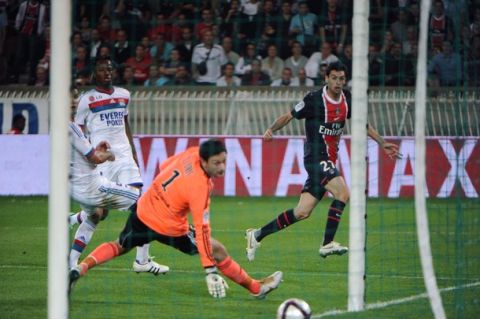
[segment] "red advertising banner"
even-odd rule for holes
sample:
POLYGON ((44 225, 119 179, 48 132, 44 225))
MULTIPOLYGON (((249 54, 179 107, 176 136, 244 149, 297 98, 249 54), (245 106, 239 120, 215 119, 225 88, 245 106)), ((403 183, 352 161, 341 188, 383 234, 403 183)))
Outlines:
MULTIPOLYGON (((307 177, 303 164, 303 139, 298 137, 276 138, 270 142, 264 142, 261 137, 222 137, 228 152, 226 173, 224 178, 215 180, 214 194, 218 195, 233 196, 281 196, 298 195, 307 177)), ((453 138, 447 137, 434 137, 427 140, 426 147, 427 197, 445 198, 459 195, 465 197, 478 197, 480 192, 480 145, 478 137, 453 138)), ((390 160, 383 152, 376 143, 370 140, 368 144, 368 197, 414 197, 414 139, 407 137, 388 140, 399 144, 403 159, 390 160)), ((158 165, 168 157, 184 150, 188 147, 197 145, 209 137, 187 136, 140 136, 135 139, 142 175, 147 187, 158 172, 158 165)), ((340 142, 337 166, 350 187, 350 137, 343 137, 340 142)))

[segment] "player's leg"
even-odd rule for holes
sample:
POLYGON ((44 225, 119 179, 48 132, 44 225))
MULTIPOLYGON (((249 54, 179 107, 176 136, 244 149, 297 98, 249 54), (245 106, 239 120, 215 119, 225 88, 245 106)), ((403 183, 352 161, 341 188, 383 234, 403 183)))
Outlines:
POLYGON ((77 230, 75 234, 70 253, 69 258, 69 262, 70 268, 77 266, 78 261, 81 255, 86 247, 90 241, 95 231, 97 225, 103 216, 106 211, 102 208, 90 209, 85 209, 90 212, 89 216, 81 223, 77 230))
POLYGON ((253 261, 255 257, 256 248, 260 247, 260 242, 264 237, 277 232, 303 219, 308 218, 319 201, 323 197, 325 190, 323 187, 315 186, 314 179, 309 176, 305 184, 297 206, 293 209, 289 209, 281 213, 274 219, 259 229, 247 229, 246 234, 247 245, 246 252, 248 261, 253 261))
MULTIPOLYGON (((112 178, 120 183, 140 190, 143 185, 138 166, 136 164, 131 158, 118 161, 118 163, 112 162, 112 166, 109 170, 112 178)), ((149 255, 150 244, 146 243, 145 245, 136 247, 136 256, 132 266, 133 270, 138 273, 143 272, 150 272, 156 274, 163 271, 163 266, 153 261, 153 257, 149 255)))
POLYGON ((80 211, 76 213, 71 213, 68 219, 68 220, 70 227, 71 227, 77 224, 81 224, 88 216, 87 212, 86 212, 83 210, 80 211))
POLYGON ((347 252, 348 248, 333 241, 335 235, 339 225, 344 208, 349 198, 349 192, 343 177, 338 176, 329 181, 325 188, 335 197, 329 208, 323 243, 319 251, 320 255, 323 257, 334 254, 341 255, 347 252))
POLYGON ((236 261, 231 258, 223 244, 212 238, 211 241, 213 252, 213 256, 216 261, 217 268, 228 278, 247 289, 255 297, 260 299, 265 297, 270 292, 277 288, 283 276, 282 272, 278 271, 273 274, 272 275, 260 280, 253 279, 236 261))

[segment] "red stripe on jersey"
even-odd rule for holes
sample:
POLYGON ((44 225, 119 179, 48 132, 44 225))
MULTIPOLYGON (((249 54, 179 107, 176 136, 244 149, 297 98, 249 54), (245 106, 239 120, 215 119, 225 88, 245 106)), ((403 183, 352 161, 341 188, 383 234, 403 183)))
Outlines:
POLYGON ((327 149, 328 159, 334 163, 336 163, 337 157, 337 147, 339 142, 340 136, 336 136, 324 135, 323 136, 327 149))
POLYGON ((96 101, 95 102, 89 103, 89 108, 91 109, 111 104, 121 103, 126 105, 127 103, 128 105, 129 100, 125 98, 108 98, 108 99, 96 101))

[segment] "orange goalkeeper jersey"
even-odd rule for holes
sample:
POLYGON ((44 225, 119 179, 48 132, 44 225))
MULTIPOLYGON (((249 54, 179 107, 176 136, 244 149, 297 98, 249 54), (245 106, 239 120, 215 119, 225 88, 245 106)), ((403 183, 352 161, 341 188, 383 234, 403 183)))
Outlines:
POLYGON ((187 214, 191 213, 196 232, 196 242, 203 267, 215 266, 210 240, 211 232, 209 221, 210 194, 214 184, 200 165, 199 147, 192 147, 181 153, 169 158, 160 165, 160 171, 147 191, 140 198, 137 205, 137 215, 143 223, 156 232, 164 235, 176 237, 186 235, 189 230, 189 225, 187 214))

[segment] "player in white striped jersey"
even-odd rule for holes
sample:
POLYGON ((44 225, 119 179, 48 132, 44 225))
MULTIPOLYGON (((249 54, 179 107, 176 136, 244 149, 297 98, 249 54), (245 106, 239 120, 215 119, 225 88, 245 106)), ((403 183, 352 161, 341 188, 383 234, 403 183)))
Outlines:
POLYGON ((127 210, 139 199, 140 191, 136 188, 112 182, 100 174, 96 169, 96 165, 109 161, 115 161, 115 155, 109 150, 110 146, 106 141, 100 141, 95 148, 91 145, 79 126, 72 122, 69 123, 69 136, 72 149, 70 168, 70 192, 72 197, 79 202, 82 208, 86 213, 88 217, 81 223, 75 235, 70 255, 70 268, 76 266, 79 258, 84 249, 89 242, 104 210, 110 208, 122 210, 127 210))
MULTIPOLYGON (((111 147, 110 151, 115 155, 116 161, 108 161, 102 164, 98 165, 97 169, 109 180, 124 185, 141 188, 143 184, 138 166, 138 162, 128 121, 128 106, 130 99, 130 94, 128 90, 112 86, 112 76, 113 68, 111 59, 107 57, 100 57, 95 61, 94 72, 95 88, 83 94, 79 100, 74 122, 80 126, 93 145, 95 145, 101 141, 107 141, 111 147)), ((160 265, 152 261, 149 255, 149 244, 137 248, 137 254, 132 269, 137 272, 149 272, 156 273, 160 265)), ((81 212, 70 218, 70 222, 74 224, 76 217, 81 216, 81 212)))

